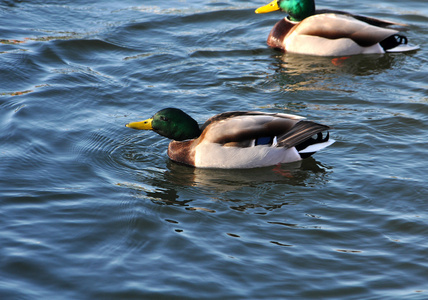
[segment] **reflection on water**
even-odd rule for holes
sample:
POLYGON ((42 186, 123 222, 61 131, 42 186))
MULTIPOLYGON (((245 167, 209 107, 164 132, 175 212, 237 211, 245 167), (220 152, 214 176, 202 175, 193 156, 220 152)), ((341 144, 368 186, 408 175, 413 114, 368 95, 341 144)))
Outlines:
POLYGON ((147 199, 157 204, 183 206, 190 210, 201 210, 215 213, 212 209, 191 205, 191 202, 207 197, 215 201, 221 201, 228 204, 231 209, 243 211, 249 208, 255 208, 262 207, 267 210, 272 210, 289 204, 291 200, 287 199, 272 203, 270 195, 273 186, 284 186, 283 191, 289 191, 291 186, 298 187, 315 187, 325 184, 331 171, 331 167, 326 166, 313 159, 313 157, 299 162, 274 166, 273 167, 239 170, 205 169, 189 167, 169 160, 167 164, 167 170, 161 171, 151 171, 149 175, 146 170, 136 173, 138 183, 121 183, 117 185, 131 189, 133 197, 147 199))
POLYGON ((281 184, 287 184, 295 186, 304 186, 308 185, 307 180, 312 178, 313 174, 326 174, 326 167, 322 165, 313 159, 309 159, 301 161, 287 164, 277 165, 272 167, 249 169, 234 169, 230 170, 222 169, 215 169, 193 168, 170 161, 167 165, 168 171, 164 173, 167 181, 176 185, 183 186, 196 186, 213 189, 220 193, 226 192, 239 189, 244 186, 256 186, 265 182, 281 184))
POLYGON ((277 61, 273 64, 272 68, 275 72, 274 77, 275 81, 278 82, 283 90, 297 92, 295 91, 310 90, 334 91, 350 93, 355 92, 358 85, 353 84, 348 86, 343 82, 343 78, 338 78, 344 74, 348 74, 358 76, 365 76, 378 74, 389 69, 395 64, 396 60, 403 59, 403 57, 392 54, 359 56, 337 57, 333 58, 329 57, 314 57, 287 53, 276 56, 277 61))

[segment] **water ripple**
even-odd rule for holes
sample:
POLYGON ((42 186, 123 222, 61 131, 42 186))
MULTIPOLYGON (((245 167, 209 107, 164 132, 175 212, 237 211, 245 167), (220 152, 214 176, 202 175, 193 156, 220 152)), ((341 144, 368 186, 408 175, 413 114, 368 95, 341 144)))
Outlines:
POLYGON ((328 7, 409 23, 408 40, 422 46, 416 53, 359 56, 333 59, 284 54, 266 47, 266 36, 281 14, 254 15, 254 8, 262 4, 256 1, 137 2, 132 0, 93 2, 78 1, 58 3, 35 0, 30 2, 6 1, 0 7, 3 23, 0 44, 2 84, 0 94, 0 232, 2 239, 0 270, 0 298, 29 298, 102 299, 106 298, 289 299, 397 298, 426 298, 426 197, 426 135, 428 106, 426 25, 427 13, 424 0, 412 0, 404 5, 382 1, 373 6, 367 2, 323 3, 328 7), (299 114, 313 120, 333 126, 331 133, 338 142, 303 162, 253 170, 199 170, 171 162, 166 155, 168 140, 150 132, 128 130, 123 124, 148 117, 163 107, 181 107, 201 123, 216 113, 233 110, 258 110, 299 114))

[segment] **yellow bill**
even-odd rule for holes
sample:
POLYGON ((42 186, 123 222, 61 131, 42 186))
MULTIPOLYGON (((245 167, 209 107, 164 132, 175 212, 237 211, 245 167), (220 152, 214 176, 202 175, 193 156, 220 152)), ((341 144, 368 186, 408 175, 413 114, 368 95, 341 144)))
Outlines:
POLYGON ((152 123, 153 119, 151 118, 148 119, 143 121, 137 122, 133 122, 126 124, 126 128, 127 127, 140 130, 152 130, 152 123))
POLYGON ((278 7, 278 2, 277 0, 273 0, 272 2, 255 10, 255 13, 266 13, 278 10, 280 10, 279 5, 278 7))

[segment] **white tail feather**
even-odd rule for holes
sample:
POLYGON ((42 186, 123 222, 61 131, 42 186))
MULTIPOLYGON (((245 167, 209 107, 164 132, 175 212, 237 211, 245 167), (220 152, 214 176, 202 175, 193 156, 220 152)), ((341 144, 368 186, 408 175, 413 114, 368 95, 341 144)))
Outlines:
POLYGON ((386 50, 386 52, 391 53, 405 52, 414 51, 419 49, 421 48, 417 45, 405 44, 401 44, 396 47, 386 50))
POLYGON ((318 151, 322 149, 327 147, 335 142, 335 140, 333 139, 329 139, 328 141, 320 143, 313 144, 299 151, 299 153, 313 153, 318 151))

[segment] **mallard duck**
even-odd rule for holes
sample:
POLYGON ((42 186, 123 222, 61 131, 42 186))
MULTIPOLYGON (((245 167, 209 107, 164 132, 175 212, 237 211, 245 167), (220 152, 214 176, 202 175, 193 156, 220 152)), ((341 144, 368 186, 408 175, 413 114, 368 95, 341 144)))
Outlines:
POLYGON ((221 113, 210 118, 200 127, 193 118, 178 108, 167 108, 159 111, 153 117, 143 121, 125 124, 130 128, 154 131, 162 136, 172 139, 168 147, 168 155, 171 160, 196 167, 209 168, 251 168, 269 166, 296 161, 310 156, 317 151, 328 146, 334 142, 329 136, 328 131, 324 138, 322 132, 328 130, 328 126, 305 120, 301 116, 279 113, 268 113, 252 111, 236 111, 221 113))
POLYGON ((404 26, 406 25, 358 15, 354 15, 344 12, 332 10, 315 10, 315 0, 275 0, 268 4, 257 9, 255 13, 265 13, 278 10, 285 11, 289 15, 275 24, 268 37, 267 43, 270 47, 277 48, 287 52, 310 55, 325 56, 344 56, 360 54, 370 54, 390 52, 403 52, 416 50, 420 47, 408 44, 408 39, 397 30, 388 27, 393 25, 404 26))

